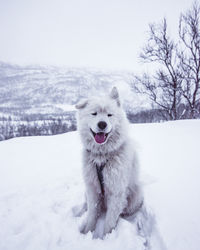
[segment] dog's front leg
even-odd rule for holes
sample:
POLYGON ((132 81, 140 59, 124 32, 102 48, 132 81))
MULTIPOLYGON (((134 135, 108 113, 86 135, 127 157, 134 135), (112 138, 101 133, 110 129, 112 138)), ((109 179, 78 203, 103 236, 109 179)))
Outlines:
POLYGON ((100 206, 100 186, 97 175, 96 168, 94 167, 89 166, 89 164, 85 166, 84 171, 84 178, 86 186, 86 192, 87 206, 88 208, 86 221, 83 224, 81 228, 81 232, 86 234, 87 233, 90 231, 94 231, 95 229, 96 224, 99 212, 100 206))
POLYGON ((105 197, 107 210, 106 215, 104 229, 104 234, 110 233, 116 226, 118 220, 120 215, 123 211, 127 204, 126 193, 126 187, 125 183, 127 183, 126 176, 125 176, 117 169, 119 168, 114 166, 111 168, 105 169, 104 176, 105 176, 104 180, 105 190, 105 197))
POLYGON ((123 194, 112 194, 107 197, 107 211, 105 220, 104 231, 104 235, 108 233, 111 233, 112 229, 114 229, 115 228, 120 215, 122 212, 125 205, 126 201, 122 195, 123 194))
POLYGON ((87 204, 88 208, 86 221, 83 224, 81 228, 81 232, 85 234, 91 231, 91 232, 95 230, 95 228, 98 216, 98 205, 99 201, 98 199, 98 195, 95 191, 95 189, 92 185, 91 188, 87 190, 87 204))

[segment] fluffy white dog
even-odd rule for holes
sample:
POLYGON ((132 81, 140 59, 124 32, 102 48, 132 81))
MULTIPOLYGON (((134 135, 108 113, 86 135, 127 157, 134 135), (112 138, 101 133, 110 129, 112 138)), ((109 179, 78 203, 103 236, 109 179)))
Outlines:
POLYGON ((117 89, 114 87, 109 95, 101 97, 92 97, 77 104, 76 107, 79 110, 78 115, 78 126, 83 145, 83 174, 86 187, 87 218, 81 229, 82 234, 95 230, 98 217, 104 212, 106 213, 105 218, 104 231, 104 235, 111 232, 115 228, 120 215, 133 215, 142 205, 143 199, 138 177, 138 161, 134 144, 130 139, 128 133, 128 122, 125 113, 122 109, 117 89))

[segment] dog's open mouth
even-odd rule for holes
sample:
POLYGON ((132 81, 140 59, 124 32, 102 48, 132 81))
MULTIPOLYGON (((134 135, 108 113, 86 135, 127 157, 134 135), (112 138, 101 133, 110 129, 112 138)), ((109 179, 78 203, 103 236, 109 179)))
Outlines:
POLYGON ((104 143, 107 139, 107 137, 109 133, 100 132, 96 133, 91 129, 90 129, 93 135, 96 142, 100 144, 104 143))

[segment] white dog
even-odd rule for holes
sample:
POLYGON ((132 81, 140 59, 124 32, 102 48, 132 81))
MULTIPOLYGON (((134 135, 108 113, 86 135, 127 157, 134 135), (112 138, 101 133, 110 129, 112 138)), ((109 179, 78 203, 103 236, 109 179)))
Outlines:
POLYGON ((131 215, 137 211, 142 206, 143 198, 138 178, 138 161, 134 145, 131 141, 128 134, 128 122, 124 111, 122 110, 117 89, 114 87, 109 95, 102 97, 92 97, 77 104, 76 107, 79 111, 78 114, 78 126, 84 148, 83 149, 83 174, 86 187, 87 219, 82 226, 81 232, 86 233, 89 231, 94 231, 96 226, 97 220, 102 212, 106 212, 104 228, 104 235, 111 232, 115 228, 120 215, 131 215))

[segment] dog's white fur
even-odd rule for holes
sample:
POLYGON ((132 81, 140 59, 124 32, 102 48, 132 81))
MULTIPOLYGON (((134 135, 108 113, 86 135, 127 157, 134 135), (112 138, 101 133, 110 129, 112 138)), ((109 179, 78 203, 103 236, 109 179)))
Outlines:
POLYGON ((83 101, 76 105, 78 111, 78 127, 81 137, 83 145, 83 174, 86 187, 87 213, 87 218, 82 227, 81 232, 86 233, 89 231, 94 231, 98 217, 104 208, 106 212, 104 230, 104 234, 109 233, 115 228, 120 215, 131 215, 139 208, 142 203, 142 193, 138 178, 138 161, 134 144, 130 139, 128 132, 128 122, 124 111, 122 110, 117 89, 114 87, 109 95, 102 97, 93 97, 83 101), (99 145, 94 139, 91 129, 96 133, 100 131, 97 125, 99 121, 105 121, 107 125, 105 133, 109 133, 106 141, 99 145), (102 196, 100 182, 98 176, 96 167, 103 165, 103 179, 104 193, 102 196), (108 116, 109 113, 113 116, 108 116))

